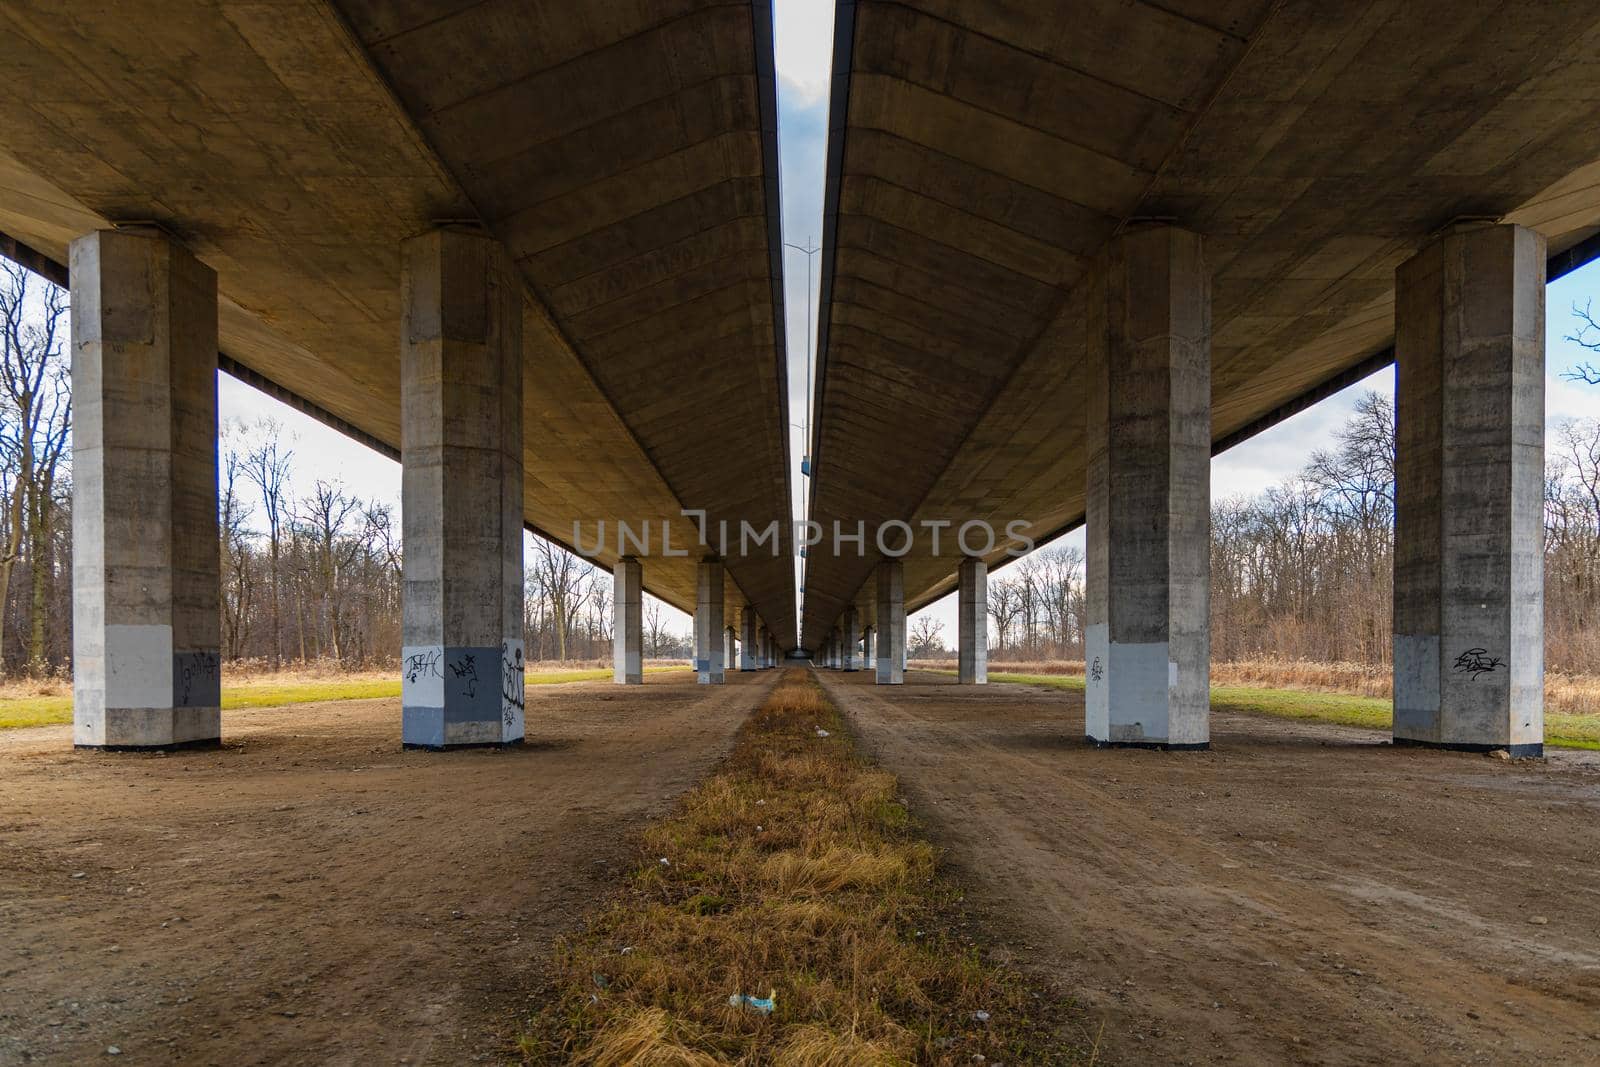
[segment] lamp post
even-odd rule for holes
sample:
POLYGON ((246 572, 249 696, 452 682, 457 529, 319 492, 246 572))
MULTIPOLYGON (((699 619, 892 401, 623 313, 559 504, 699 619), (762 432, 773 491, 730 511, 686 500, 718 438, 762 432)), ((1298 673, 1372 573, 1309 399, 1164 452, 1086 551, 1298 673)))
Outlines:
POLYGON ((820 251, 820 247, 815 246, 814 239, 808 237, 807 247, 784 241, 785 247, 807 255, 807 303, 806 326, 807 351, 806 360, 805 410, 803 428, 803 455, 801 468, 803 476, 809 477, 811 473, 809 449, 811 441, 810 430, 811 409, 813 403, 812 388, 813 340, 815 332, 812 297, 812 258, 820 251))

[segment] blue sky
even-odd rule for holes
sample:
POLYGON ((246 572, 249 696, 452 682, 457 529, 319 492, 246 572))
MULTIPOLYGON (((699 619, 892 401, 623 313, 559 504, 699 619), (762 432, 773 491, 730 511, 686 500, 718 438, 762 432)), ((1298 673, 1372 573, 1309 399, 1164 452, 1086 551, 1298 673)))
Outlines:
MULTIPOLYGON (((833 0, 777 0, 775 12, 776 63, 778 68, 784 241, 808 247, 820 242, 832 28, 833 0)), ((399 503, 400 466, 223 374, 219 397, 222 419, 250 423, 264 416, 278 420, 292 439, 298 459, 293 488, 297 495, 308 492, 316 479, 338 480, 364 497, 399 503)), ((1385 370, 1213 460, 1213 497, 1257 492, 1294 474, 1316 449, 1327 447, 1334 431, 1349 416, 1356 396, 1370 388, 1393 394, 1393 372, 1385 370)), ((1559 376, 1583 356, 1583 350, 1565 339, 1573 330, 1572 306, 1600 293, 1600 265, 1592 265, 1554 283, 1547 293, 1548 382, 1547 418, 1600 415, 1600 388, 1577 385, 1559 376)), ((788 250, 785 262, 792 451, 797 463, 805 448, 801 427, 806 409, 806 352, 812 325, 805 320, 807 285, 814 287, 821 256, 812 257, 809 273, 806 255, 788 250)), ((944 623, 947 643, 954 643, 955 607, 953 594, 924 610, 944 623)), ((806 482, 794 479, 794 514, 803 517, 806 482)), ((688 617, 671 609, 674 630, 690 629, 688 617)), ((1083 547, 1082 531, 1067 536, 1067 543, 1083 547)))

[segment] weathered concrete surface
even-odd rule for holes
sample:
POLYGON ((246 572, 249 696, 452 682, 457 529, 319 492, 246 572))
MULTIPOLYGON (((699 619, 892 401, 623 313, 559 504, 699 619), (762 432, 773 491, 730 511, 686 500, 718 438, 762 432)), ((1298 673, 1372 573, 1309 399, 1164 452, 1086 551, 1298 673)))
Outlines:
POLYGON ((1086 718, 1088 739, 1100 743, 1198 748, 1209 741, 1210 296, 1200 237, 1172 226, 1137 227, 1110 242, 1092 273, 1088 299, 1086 638, 1086 718))
POLYGON ((409 747, 439 748, 523 742, 523 560, 522 293, 497 241, 482 233, 452 227, 407 240, 403 257, 404 315, 402 333, 404 591, 402 672, 403 742, 409 747))
POLYGON ((643 629, 642 612, 643 606, 642 565, 640 561, 631 557, 624 557, 613 566, 613 603, 614 619, 613 630, 614 676, 614 684, 636 685, 643 684, 643 629))
MULTIPOLYGON (((0 70, 6 71, 7 112, 0 128, 0 229, 64 262, 70 240, 116 221, 157 219, 218 275, 222 351, 390 445, 400 446, 400 242, 445 220, 482 221, 510 252, 525 284, 525 519, 570 545, 576 520, 591 544, 599 520, 668 522, 677 548, 695 548, 698 529, 680 508, 762 524, 789 516, 777 233, 775 107, 769 23, 760 4, 531 5, 503 0, 464 6, 303 0, 264 4, 144 0, 99 7, 20 0, 0 7, 0 70)), ((792 639, 793 583, 786 531, 777 556, 730 562, 729 612, 748 597, 792 639)), ((653 549, 650 590, 686 612, 695 606, 695 557, 665 558, 653 549)), ((606 567, 621 553, 612 542, 591 556, 606 567)))
POLYGON ((758 637, 759 625, 752 606, 746 602, 741 615, 743 630, 740 667, 741 671, 752 671, 761 668, 761 650, 758 637))
POLYGON ((876 683, 880 685, 898 685, 904 682, 905 656, 905 613, 903 564, 898 560, 886 560, 878 564, 876 571, 876 597, 874 615, 877 636, 876 683))
POLYGON ((1474 749, 1507 748, 1519 755, 1539 754, 1543 743, 1543 543, 1545 328, 1545 242, 1536 232, 1517 226, 1476 226, 1445 235, 1401 266, 1397 278, 1397 506, 1394 621, 1395 741, 1474 749))
POLYGON ((72 390, 76 410, 73 437, 73 553, 74 743, 86 747, 151 748, 218 743, 220 736, 220 582, 217 516, 216 275, 180 246, 158 233, 98 231, 72 243, 72 390))
MULTIPOLYGON (((1394 270, 1454 216, 1500 214, 1539 231, 1557 252, 1594 233, 1600 220, 1600 174, 1591 59, 1600 43, 1600 9, 1584 4, 1495 2, 1467 9, 1446 0, 1336 4, 1299 0, 1167 5, 1090 0, 1072 5, 1069 19, 1049 0, 986 4, 955 0, 858 0, 835 25, 850 37, 850 71, 837 71, 832 106, 838 211, 824 237, 831 269, 823 295, 812 517, 824 524, 862 519, 1030 521, 1037 537, 1079 521, 1084 513, 1084 271, 1110 235, 1132 218, 1165 217, 1204 236, 1213 284, 1213 439, 1219 439, 1392 343, 1394 270)), ((811 648, 847 603, 868 604, 875 557, 817 555, 808 561, 804 643, 811 648)), ((954 551, 935 558, 920 544, 906 561, 907 608, 916 609, 956 588, 954 551)), ((993 567, 1007 560, 1000 545, 983 556, 993 567)))
POLYGON ((961 561, 958 579, 958 680, 960 684, 977 685, 987 684, 988 626, 987 587, 987 565, 981 558, 966 558, 961 561))
POLYGON ((722 650, 724 585, 724 567, 720 560, 707 559, 699 562, 697 603, 694 618, 695 635, 694 666, 699 684, 723 684, 725 669, 722 650))

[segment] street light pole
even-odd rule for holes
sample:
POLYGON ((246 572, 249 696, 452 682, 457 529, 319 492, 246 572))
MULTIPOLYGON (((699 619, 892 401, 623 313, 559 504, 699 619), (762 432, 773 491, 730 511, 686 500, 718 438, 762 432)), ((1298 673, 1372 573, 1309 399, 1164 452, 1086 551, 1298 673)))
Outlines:
POLYGON ((809 448, 811 441, 810 426, 813 402, 812 375, 815 323, 813 315, 812 288, 812 259, 821 250, 809 236, 806 247, 784 241, 785 247, 807 255, 807 294, 806 335, 807 341, 805 401, 803 432, 803 447, 802 474, 807 477, 811 476, 809 448))

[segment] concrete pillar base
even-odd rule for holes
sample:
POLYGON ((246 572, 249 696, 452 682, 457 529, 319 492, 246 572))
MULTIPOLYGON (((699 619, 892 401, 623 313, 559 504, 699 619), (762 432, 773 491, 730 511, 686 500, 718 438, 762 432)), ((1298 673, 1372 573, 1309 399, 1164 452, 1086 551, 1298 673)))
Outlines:
POLYGON ((699 563, 697 581, 697 603, 695 617, 695 667, 698 684, 725 684, 725 667, 722 648, 725 576, 723 563, 714 559, 706 559, 699 563))
POLYGON ((623 557, 613 568, 613 596, 614 624, 613 628, 614 664, 613 683, 620 685, 639 685, 643 683, 642 603, 642 565, 635 557, 623 557))
POLYGON ((987 563, 981 559, 967 558, 960 564, 958 576, 958 683, 964 685, 987 685, 988 621, 987 598, 987 563))
POLYGON ((1086 564, 1086 733, 1094 742, 1184 751, 1204 748, 1209 741, 1209 494, 1211 423, 1209 283, 1199 236, 1172 227, 1150 226, 1124 232, 1107 246, 1090 277, 1086 354, 1087 381, 1086 564))
POLYGON ((415 751, 442 752, 469 749, 508 749, 523 746, 526 741, 521 738, 505 741, 467 742, 436 745, 408 741, 402 744, 402 750, 415 751))
POLYGON ((1138 741, 1105 741, 1086 734, 1085 741, 1088 745, 1102 749, 1139 749, 1161 751, 1195 751, 1210 750, 1210 741, 1190 743, 1176 743, 1153 741, 1148 742, 1138 741))
POLYGON ((904 682, 906 657, 903 562, 897 559, 879 562, 876 573, 875 626, 877 638, 875 680, 878 685, 898 685, 904 682))
POLYGON ((197 750, 214 750, 222 748, 222 741, 217 734, 220 729, 220 715, 215 726, 204 726, 200 729, 209 729, 212 733, 189 740, 161 743, 130 743, 126 744, 110 743, 104 744, 76 743, 72 746, 77 750, 111 752, 175 752, 197 750))
POLYGON ((71 243, 71 372, 76 421, 73 427, 73 742, 80 747, 116 752, 214 746, 220 742, 220 573, 217 516, 217 302, 215 273, 160 233, 120 230, 91 233, 71 243))
POLYGON ((1544 612, 1545 241, 1537 232, 1513 225, 1463 226, 1436 239, 1396 271, 1396 488, 1394 617, 1394 741, 1462 751, 1543 752, 1544 612))
POLYGON ((1511 758, 1541 758, 1545 755, 1543 742, 1512 744, 1450 742, 1440 742, 1394 737, 1393 744, 1400 747, 1413 747, 1481 754, 1504 750, 1511 758))
POLYGON ((524 735, 522 376, 522 286, 497 242, 473 230, 439 229, 402 244, 402 516, 405 537, 402 672, 402 745, 432 749, 517 743, 524 735))

